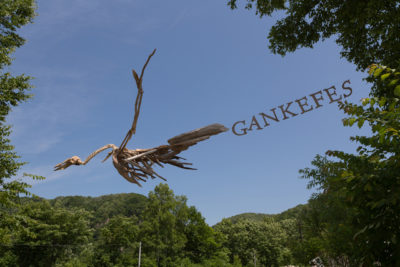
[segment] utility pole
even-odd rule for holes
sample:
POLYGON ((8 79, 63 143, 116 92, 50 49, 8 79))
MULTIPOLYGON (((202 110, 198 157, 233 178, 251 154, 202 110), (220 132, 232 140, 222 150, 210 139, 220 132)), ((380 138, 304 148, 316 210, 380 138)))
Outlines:
POLYGON ((141 263, 141 242, 140 240, 139 247, 139 256, 138 263, 138 267, 140 267, 141 263))

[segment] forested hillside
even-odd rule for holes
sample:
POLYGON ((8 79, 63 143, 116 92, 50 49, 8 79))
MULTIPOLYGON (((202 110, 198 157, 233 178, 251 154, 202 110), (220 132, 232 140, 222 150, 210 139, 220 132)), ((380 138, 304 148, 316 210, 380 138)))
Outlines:
POLYGON ((234 216, 223 220, 213 227, 208 226, 197 208, 187 206, 185 196, 175 196, 170 188, 165 184, 160 184, 147 197, 137 194, 118 194, 95 197, 67 196, 48 200, 40 198, 23 198, 18 201, 23 205, 19 210, 9 209, 19 223, 12 236, 13 243, 0 249, 0 265, 5 266, 138 266, 139 245, 141 242, 141 266, 254 266, 275 266, 299 263, 296 253, 300 235, 298 227, 299 223, 298 211, 306 206, 300 206, 276 215, 256 214, 248 213, 234 216))
POLYGON ((226 220, 230 220, 232 223, 236 223, 243 220, 247 220, 251 221, 260 222, 273 218, 274 220, 279 221, 286 219, 295 219, 300 217, 302 211, 306 208, 306 205, 299 205, 297 206, 289 209, 278 214, 274 214, 254 213, 244 213, 232 216, 228 218, 226 218, 226 220))
POLYGON ((49 201, 52 206, 70 209, 84 209, 92 214, 91 221, 92 226, 103 223, 107 220, 115 216, 121 215, 119 216, 134 217, 132 216, 140 217, 145 208, 147 198, 139 194, 132 193, 128 194, 119 194, 107 195, 96 197, 70 196, 58 197, 49 201))
MULTIPOLYGON (((48 200, 36 197, 19 199, 20 209, 2 207, 2 212, 9 214, 9 220, 2 220, 3 230, 12 229, 12 233, 2 236, 4 241, 0 249, 0 266, 137 266, 141 243, 141 266, 281 266, 290 265, 307 266, 311 259, 319 256, 329 260, 329 256, 320 253, 327 247, 334 251, 352 250, 351 243, 344 242, 349 233, 346 226, 334 223, 345 220, 347 210, 332 213, 328 202, 324 202, 320 199, 311 199, 307 205, 300 205, 278 214, 245 213, 226 218, 212 227, 207 224, 198 210, 194 207, 188 207, 186 196, 175 196, 172 190, 165 184, 160 184, 147 197, 137 194, 119 194, 96 197, 68 196, 48 200), (327 230, 331 231, 337 235, 331 235, 327 230)), ((346 258, 336 258, 335 261, 343 260, 346 264, 346 258)))

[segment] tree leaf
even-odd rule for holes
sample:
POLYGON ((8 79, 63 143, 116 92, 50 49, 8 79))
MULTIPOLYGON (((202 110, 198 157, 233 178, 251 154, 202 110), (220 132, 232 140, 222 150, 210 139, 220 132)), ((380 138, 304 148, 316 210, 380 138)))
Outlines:
POLYGON ((373 76, 376 77, 377 77, 382 73, 383 69, 382 68, 378 68, 373 72, 373 76))
POLYGON ((382 107, 386 104, 386 98, 381 98, 379 101, 379 106, 382 107))
POLYGON ((383 81, 389 77, 391 73, 386 73, 381 76, 381 80, 383 81))
POLYGON ((363 125, 365 120, 363 119, 359 119, 357 124, 360 129, 363 125))
POLYGON ((395 79, 391 81, 390 82, 388 85, 390 86, 393 86, 397 84, 399 80, 400 79, 395 79))
POLYGON ((364 191, 372 191, 372 187, 370 183, 367 183, 364 187, 364 191))
POLYGON ((400 85, 397 85, 394 90, 394 93, 395 95, 400 97, 400 85))

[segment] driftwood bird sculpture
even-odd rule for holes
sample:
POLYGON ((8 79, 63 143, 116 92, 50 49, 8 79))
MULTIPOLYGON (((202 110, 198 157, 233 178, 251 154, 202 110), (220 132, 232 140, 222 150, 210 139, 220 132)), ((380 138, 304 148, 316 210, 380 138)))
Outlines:
POLYGON ((198 143, 212 136, 229 130, 220 124, 212 124, 174 137, 168 140, 168 145, 162 145, 154 148, 146 149, 136 149, 132 150, 126 148, 127 143, 136 132, 136 127, 140 111, 143 93, 142 84, 144 71, 150 60, 156 51, 155 49, 148 57, 146 62, 142 69, 140 76, 132 69, 132 74, 135 79, 138 90, 135 105, 133 123, 126 136, 119 147, 112 144, 105 145, 92 153, 83 161, 76 155, 56 165, 54 169, 56 171, 65 169, 72 165, 86 165, 91 159, 104 150, 111 149, 103 162, 112 157, 113 164, 121 176, 130 182, 141 186, 140 181, 146 182, 149 177, 153 179, 157 177, 166 180, 153 170, 155 164, 162 167, 163 165, 168 164, 181 168, 195 170, 194 168, 188 167, 191 163, 184 162, 184 158, 178 156, 179 153, 198 143))

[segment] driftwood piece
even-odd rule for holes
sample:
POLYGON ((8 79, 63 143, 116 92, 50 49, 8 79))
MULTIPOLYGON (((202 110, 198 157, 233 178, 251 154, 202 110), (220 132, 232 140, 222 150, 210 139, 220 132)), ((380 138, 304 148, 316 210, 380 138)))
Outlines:
POLYGON ((229 130, 222 125, 217 123, 204 127, 200 128, 199 128, 189 132, 181 134, 170 139, 168 141, 169 144, 172 145, 185 142, 185 141, 189 141, 193 140, 197 138, 207 137, 208 138, 213 135, 229 130))
POLYGON ((72 165, 85 165, 94 157, 98 154, 107 149, 112 149, 103 161, 104 163, 111 155, 114 166, 120 175, 130 182, 141 186, 140 181, 144 182, 149 178, 153 179, 157 177, 164 180, 164 178, 154 171, 153 164, 163 167, 166 163, 181 168, 194 170, 196 169, 186 166, 192 163, 183 162, 184 158, 176 156, 181 152, 196 144, 201 141, 205 140, 212 136, 229 130, 221 124, 212 124, 174 137, 168 140, 169 145, 162 145, 154 148, 146 149, 137 149, 131 150, 126 148, 127 143, 136 132, 136 127, 140 111, 143 93, 142 84, 144 71, 150 60, 156 51, 155 49, 149 56, 145 64, 142 69, 140 76, 133 69, 132 74, 135 79, 138 91, 135 103, 134 117, 132 125, 119 147, 112 144, 105 145, 92 153, 83 162, 78 156, 74 156, 56 165, 53 169, 56 171, 65 169, 72 165))

